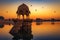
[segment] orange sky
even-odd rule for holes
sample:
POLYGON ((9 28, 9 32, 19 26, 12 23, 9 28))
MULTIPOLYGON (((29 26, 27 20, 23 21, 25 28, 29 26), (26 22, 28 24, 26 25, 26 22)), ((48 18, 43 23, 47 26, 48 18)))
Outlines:
MULTIPOLYGON (((60 5, 55 4, 57 5, 51 4, 32 4, 32 6, 26 3, 24 4, 27 4, 31 12, 30 17, 31 18, 35 19, 38 18, 47 19, 54 18, 59 19, 60 17, 60 7, 59 9, 60 5), (53 12, 56 11, 55 13, 53 12)), ((16 18, 17 17, 16 13, 18 6, 22 4, 23 3, 16 2, 18 3, 15 3, 7 5, 2 5, 0 8, 0 16, 4 16, 6 18, 16 18)))

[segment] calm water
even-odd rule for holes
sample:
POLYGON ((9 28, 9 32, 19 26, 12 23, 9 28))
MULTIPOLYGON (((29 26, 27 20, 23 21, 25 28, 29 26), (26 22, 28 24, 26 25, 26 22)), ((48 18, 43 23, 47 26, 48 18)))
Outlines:
MULTIPOLYGON (((42 24, 38 25, 37 26, 35 22, 32 23, 32 28, 33 40, 52 40, 50 39, 55 40, 60 40, 60 22, 55 22, 55 24, 51 24, 51 22, 43 22, 42 24)), ((0 28, 0 40, 11 40, 11 39, 13 36, 9 34, 9 32, 13 26, 13 25, 8 26, 10 25, 5 25, 4 28, 0 28)))

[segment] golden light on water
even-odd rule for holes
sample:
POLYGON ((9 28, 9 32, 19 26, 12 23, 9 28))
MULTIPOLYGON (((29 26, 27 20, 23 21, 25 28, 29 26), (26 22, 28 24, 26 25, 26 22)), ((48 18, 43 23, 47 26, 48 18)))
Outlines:
POLYGON ((45 36, 50 35, 48 36, 53 35, 60 35, 59 29, 60 31, 59 27, 60 29, 59 24, 59 23, 55 25, 51 25, 51 23, 46 22, 40 25, 36 25, 35 23, 33 23, 32 28, 33 35, 34 34, 38 36, 40 35, 41 36, 45 36), (56 26, 57 26, 57 27, 56 28, 56 26))
MULTIPOLYGON (((56 25, 52 25, 51 23, 46 22, 40 25, 36 25, 35 21, 34 23, 33 21, 31 28, 32 28, 31 31, 32 29, 32 34, 35 36, 45 36, 50 35, 48 36, 53 35, 60 35, 59 29, 60 31, 59 27, 60 29, 60 23, 56 22, 56 25)), ((9 34, 9 31, 12 29, 13 25, 9 26, 10 25, 5 25, 4 28, 0 29, 0 35, 5 36, 13 36, 9 34)))

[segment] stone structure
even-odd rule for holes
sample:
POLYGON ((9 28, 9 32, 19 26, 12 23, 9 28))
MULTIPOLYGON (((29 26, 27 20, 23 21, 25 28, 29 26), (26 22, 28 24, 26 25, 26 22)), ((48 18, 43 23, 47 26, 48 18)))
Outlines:
POLYGON ((27 5, 23 3, 23 4, 19 6, 17 12, 16 11, 17 15, 17 16, 19 19, 21 14, 22 15, 24 20, 24 15, 26 15, 26 17, 29 17, 30 12, 28 6, 27 5))

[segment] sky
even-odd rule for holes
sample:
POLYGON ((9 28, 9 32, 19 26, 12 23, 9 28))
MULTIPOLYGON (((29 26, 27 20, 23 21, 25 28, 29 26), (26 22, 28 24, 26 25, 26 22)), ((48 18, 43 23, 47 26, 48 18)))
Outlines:
POLYGON ((30 13, 30 18, 34 19, 38 18, 47 19, 53 18, 58 19, 60 18, 60 7, 59 9, 60 5, 60 0, 0 0, 0 16, 4 16, 6 18, 17 18, 16 12, 18 8, 18 6, 22 4, 23 3, 24 3, 29 7, 31 14, 30 13))
MULTIPOLYGON (((30 18, 34 19, 38 18, 45 19, 52 19, 50 18, 60 19, 60 0, 0 0, 0 16, 5 16, 3 17, 7 19, 10 18, 17 18, 16 12, 18 8, 18 6, 22 4, 23 3, 24 3, 28 6, 31 13, 30 16, 30 18)), ((54 33, 54 34, 51 35, 55 35, 56 32, 57 33, 60 35, 59 32, 60 28, 59 30, 60 23, 58 23, 55 25, 49 25, 49 23, 44 23, 44 25, 37 26, 35 25, 37 24, 33 25, 32 29, 33 27, 33 31, 36 36, 36 34, 40 35, 39 34, 45 35, 49 33, 54 33), (40 33, 38 33, 38 32, 39 32, 40 33)), ((0 29, 0 37, 2 33, 3 34, 5 34, 2 36, 7 36, 11 34, 8 33, 12 27, 7 25, 8 26, 3 27, 5 28, 0 29), (4 30, 4 31, 3 32, 3 30, 4 30)), ((1 36, 0 38, 1 40, 1 36)), ((50 24, 51 24, 51 23, 50 22, 50 24)), ((11 36, 11 38, 12 38, 12 37, 11 36)), ((3 38, 2 37, 2 39, 3 39, 3 38)), ((4 38, 4 40, 5 40, 5 39, 4 38)))

